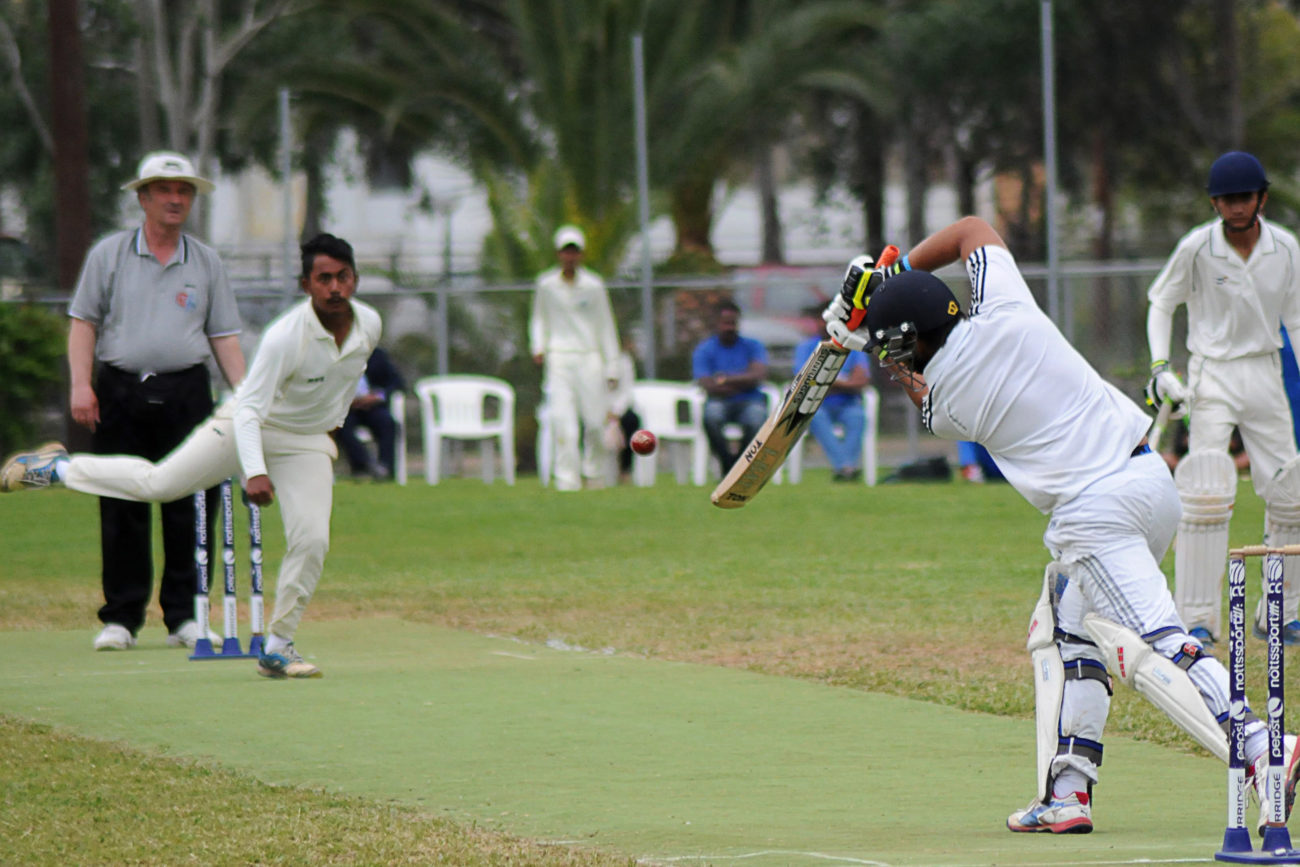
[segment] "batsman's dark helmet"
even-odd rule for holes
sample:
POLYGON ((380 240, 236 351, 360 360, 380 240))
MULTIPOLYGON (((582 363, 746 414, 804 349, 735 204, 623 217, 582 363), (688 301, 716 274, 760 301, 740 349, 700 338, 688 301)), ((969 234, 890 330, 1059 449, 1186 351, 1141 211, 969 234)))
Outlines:
POLYGON ((1267 190, 1269 184, 1263 167, 1259 160, 1251 154, 1240 151, 1230 151, 1220 156, 1211 166, 1207 186, 1207 192, 1211 197, 1215 197, 1237 193, 1247 193, 1267 190))
POLYGON ((930 332, 955 322, 960 316, 960 308, 956 298, 946 283, 928 271, 910 270, 886 280, 872 295, 866 309, 866 323, 871 334, 875 335, 878 331, 896 328, 905 323, 911 323, 919 334, 930 332))

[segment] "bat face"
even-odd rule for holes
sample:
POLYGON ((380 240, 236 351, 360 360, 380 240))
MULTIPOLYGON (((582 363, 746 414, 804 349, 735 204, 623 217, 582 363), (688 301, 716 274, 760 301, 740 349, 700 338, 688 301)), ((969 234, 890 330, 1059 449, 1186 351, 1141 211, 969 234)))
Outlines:
POLYGON ((829 341, 823 341, 817 348, 791 384, 780 406, 776 408, 743 451, 730 471, 711 494, 711 503, 722 508, 740 508, 755 496, 775 473, 805 431, 839 373, 848 355, 829 341))

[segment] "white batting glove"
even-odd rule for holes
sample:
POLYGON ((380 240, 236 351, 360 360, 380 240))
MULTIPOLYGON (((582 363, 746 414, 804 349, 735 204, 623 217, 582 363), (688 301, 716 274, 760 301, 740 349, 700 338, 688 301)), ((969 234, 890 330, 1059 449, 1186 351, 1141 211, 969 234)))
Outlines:
POLYGON ((835 319, 827 321, 827 331, 831 338, 840 346, 848 351, 864 351, 871 341, 871 336, 866 328, 862 327, 856 330, 850 330, 845 322, 835 319))
POLYGON ((1157 362, 1152 369, 1152 376, 1146 388, 1147 403, 1155 408, 1166 401, 1176 405, 1184 403, 1189 398, 1189 391, 1170 367, 1167 362, 1157 362))

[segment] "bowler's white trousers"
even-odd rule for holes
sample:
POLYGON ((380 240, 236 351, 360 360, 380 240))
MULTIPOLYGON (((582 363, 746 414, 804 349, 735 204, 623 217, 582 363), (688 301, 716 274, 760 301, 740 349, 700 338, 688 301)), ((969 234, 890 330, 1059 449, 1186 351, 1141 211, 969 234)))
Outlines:
MULTIPOLYGON (((286 552, 279 572, 272 616, 267 626, 268 632, 290 642, 319 581, 329 544, 335 446, 328 434, 297 434, 265 426, 261 429, 265 460, 279 506, 286 539, 286 552)), ((71 458, 64 482, 68 488, 90 494, 140 502, 169 502, 213 486, 226 479, 241 476, 232 419, 213 416, 198 426, 182 444, 157 464, 136 457, 77 454, 71 458)))
POLYGON ((554 477, 556 490, 581 490, 583 477, 595 479, 602 476, 606 455, 602 434, 610 403, 604 362, 598 353, 554 351, 545 354, 545 388, 555 450, 554 477))

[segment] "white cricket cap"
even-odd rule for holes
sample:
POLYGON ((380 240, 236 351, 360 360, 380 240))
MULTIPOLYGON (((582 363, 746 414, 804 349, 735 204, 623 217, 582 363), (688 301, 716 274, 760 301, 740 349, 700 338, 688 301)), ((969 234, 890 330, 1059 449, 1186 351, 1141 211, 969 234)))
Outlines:
POLYGON ((147 154, 140 162, 136 178, 122 186, 122 190, 137 190, 148 183, 158 180, 177 180, 187 182, 193 185, 198 193, 211 193, 216 187, 210 180, 197 176, 192 163, 184 155, 170 151, 158 151, 147 154))
POLYGON ((564 225, 557 230, 554 236, 554 248, 558 251, 569 245, 574 245, 580 250, 585 250, 585 235, 580 229, 572 225, 564 225))

